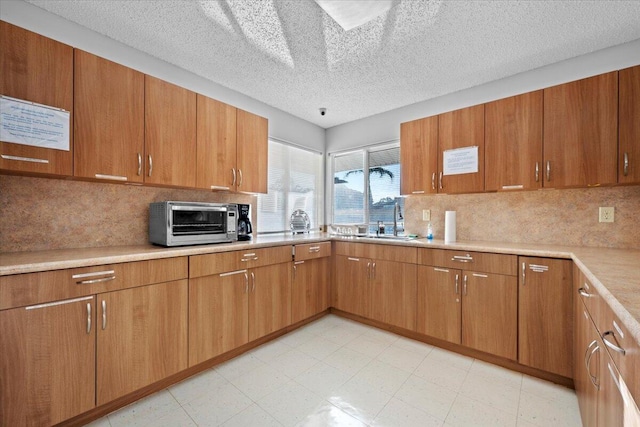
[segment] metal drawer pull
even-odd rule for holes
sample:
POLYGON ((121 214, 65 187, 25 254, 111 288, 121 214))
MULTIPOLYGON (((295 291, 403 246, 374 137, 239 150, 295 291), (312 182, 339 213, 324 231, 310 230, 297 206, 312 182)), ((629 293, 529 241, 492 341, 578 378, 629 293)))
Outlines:
POLYGON ((298 265, 303 264, 305 263, 304 259, 303 261, 298 261, 294 262, 294 265, 298 265))
POLYGON ((149 171, 148 176, 150 177, 152 176, 153 166, 152 156, 150 155, 148 155, 149 165, 149 171))
POLYGON ((411 192, 413 193, 411 194, 423 194, 426 192, 423 190, 416 190, 411 192))
POLYGON ((45 308, 61 305, 94 299, 92 298, 94 297, 90 296, 88 297, 84 297, 67 300, 48 303, 29 306, 25 307, 25 310, 29 310, 45 308))
POLYGON ((87 303, 87 334, 90 334, 91 330, 91 303, 87 303))
POLYGON ((104 300, 102 300, 102 330, 105 330, 107 325, 107 320, 106 305, 106 301, 104 300))
POLYGON ((606 331, 602 336, 603 341, 606 346, 615 351, 623 355, 627 354, 625 349, 614 344, 605 338, 605 337, 610 335, 614 337, 615 340, 615 335, 613 331, 606 331))
POLYGON ((503 185, 502 188, 504 190, 524 189, 524 185, 520 184, 518 185, 503 185))
POLYGON ((436 174, 434 171, 432 174, 431 184, 432 186, 432 190, 436 190, 435 182, 435 178, 436 174))
POLYGON ((351 261, 358 261, 359 263, 360 259, 358 258, 356 258, 348 257, 347 259, 351 261))
POLYGON ((434 268, 434 271, 449 273, 449 270, 448 269, 438 268, 434 268))
POLYGON ((459 274, 456 274, 455 277, 455 294, 458 295, 459 293, 459 274))
POLYGON ((219 274, 220 277, 225 277, 234 275, 239 274, 246 273, 247 271, 245 268, 244 270, 240 270, 229 272, 219 274))
POLYGON ((582 296, 588 298, 592 296, 592 295, 585 291, 582 287, 578 289, 578 293, 582 296))
POLYGON ((625 152, 624 155, 623 171, 623 175, 626 176, 628 175, 629 163, 629 157, 627 152, 625 152))
POLYGON ((464 262, 464 263, 473 262, 473 257, 468 254, 464 256, 453 256, 451 259, 451 261, 464 262))
POLYGON ((236 182, 236 169, 234 168, 232 168, 232 186, 235 186, 236 182))
POLYGON ((6 160, 22 161, 26 162, 37 163, 48 164, 50 160, 44 159, 34 158, 24 157, 18 156, 6 155, 2 154, 1 157, 6 160))
POLYGON ((121 176, 102 174, 95 174, 95 178, 102 179, 114 180, 119 181, 126 181, 128 180, 126 176, 121 176))
POLYGON ((475 277, 488 278, 488 275, 484 274, 473 273, 471 274, 475 277))
POLYGON ((548 182, 550 182, 550 178, 551 170, 550 161, 547 161, 546 168, 546 178, 548 182))
POLYGON ((539 162, 536 162, 535 165, 535 182, 539 182, 539 162))
POLYGON ((212 185, 210 186, 211 190, 228 190, 231 188, 227 186, 220 186, 212 185))
POLYGON ((104 278, 85 280, 81 281, 77 281, 76 284, 92 284, 105 282, 115 280, 116 276, 115 275, 108 277, 104 278))
POLYGON ((540 273, 548 271, 549 267, 547 266, 542 265, 530 264, 529 267, 532 271, 540 273))
POLYGON ((253 261, 258 260, 258 255, 257 257, 255 253, 247 253, 243 255, 243 258, 241 258, 241 262, 253 261))
POLYGON ((320 247, 320 246, 309 247, 309 252, 319 252, 321 248, 320 247))
POLYGON ((255 292, 256 284, 255 280, 255 276, 254 272, 251 272, 252 284, 252 292, 255 292))
POLYGON ((465 273, 463 280, 463 294, 466 295, 467 295, 467 281, 468 277, 465 273))
POLYGON ((137 153, 138 162, 138 166, 137 175, 140 176, 142 172, 142 157, 140 153, 137 153))
POLYGON ((105 271, 93 272, 85 273, 81 273, 72 275, 72 279, 83 278, 92 277, 106 275, 114 275, 116 271, 112 270, 109 270, 105 271))

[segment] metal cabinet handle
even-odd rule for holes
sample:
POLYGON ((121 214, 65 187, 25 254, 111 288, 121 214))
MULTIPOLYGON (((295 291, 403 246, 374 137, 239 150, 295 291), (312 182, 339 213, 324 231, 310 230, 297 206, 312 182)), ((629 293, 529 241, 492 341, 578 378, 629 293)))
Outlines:
POLYGON ((372 267, 372 278, 375 279, 376 275, 376 264, 377 263, 373 262, 372 267))
POLYGON ((27 157, 17 156, 7 155, 4 154, 0 155, 1 158, 6 160, 21 161, 35 163, 49 164, 49 160, 45 159, 27 157))
POLYGON ((361 260, 358 258, 348 257, 347 259, 351 261, 355 261, 358 262, 361 260))
POLYGON ((524 262, 522 262, 522 285, 525 286, 526 278, 526 263, 524 262))
POLYGON ((236 182, 236 169, 234 168, 232 168, 232 186, 235 186, 236 182))
POLYGON ((551 168, 550 161, 547 161, 546 166, 546 178, 549 183, 550 180, 551 168))
POLYGON ((212 190, 219 190, 226 191, 230 190, 230 187, 226 186, 221 186, 211 185, 210 188, 212 190))
POLYGON ((368 262, 367 265, 367 278, 370 279, 371 279, 371 271, 370 266, 371 268, 371 262, 368 262))
POLYGON ((443 172, 440 172, 439 175, 439 189, 443 189, 443 172))
POLYGON ((247 272, 245 271, 244 275, 245 281, 245 293, 248 293, 249 289, 249 285, 248 276, 247 272))
POLYGON ((258 256, 254 253, 245 253, 244 255, 243 253, 243 258, 241 258, 241 262, 254 261, 258 260, 258 256))
POLYGON ((436 190, 435 178, 436 174, 435 172, 432 173, 431 182, 432 190, 436 190))
POLYGON ((535 182, 539 182, 539 162, 536 162, 535 165, 535 182))
POLYGON ((255 292, 256 285, 255 276, 254 272, 251 272, 252 284, 252 292, 255 292))
POLYGON ((454 261, 466 263, 473 262, 473 257, 468 254, 464 256, 453 256, 450 261, 454 261))
POLYGON ((138 166, 137 175, 140 176, 142 172, 142 158, 141 153, 137 153, 138 162, 138 166))
POLYGON ((102 330, 105 330, 107 325, 107 314, 106 309, 107 309, 105 300, 102 300, 102 330))
POLYGON ((605 345, 611 349, 615 351, 624 355, 626 354, 626 350, 623 348, 613 343, 605 338, 608 336, 613 336, 615 340, 615 334, 613 331, 609 330, 602 334, 602 338, 605 345))
POLYGON ((463 294, 466 295, 467 295, 467 289, 468 277, 465 273, 463 280, 463 294))
POLYGON ((411 194, 423 194, 426 192, 423 190, 416 190, 411 192, 413 193, 411 194))
POLYGON ((153 167, 153 163, 152 156, 150 155, 148 155, 149 167, 149 171, 148 176, 151 177, 152 175, 153 167))
POLYGON ((582 287, 578 289, 578 293, 582 296, 588 298, 590 298, 592 295, 585 291, 583 287, 582 287))
MULTIPOLYGON (((593 384, 595 388, 599 390, 599 372, 596 372, 596 375, 591 375, 590 366, 592 356, 597 352, 600 351, 600 348, 597 344, 590 353, 588 359, 587 366, 588 374, 590 378, 591 383, 593 384)), ((599 368, 599 364, 595 366, 597 366, 598 370, 599 368)))
MULTIPOLYGON (((594 344, 597 344, 597 340, 593 340, 587 347, 585 351, 584 358, 585 369, 586 368, 588 372, 589 370, 589 365, 588 358, 589 352, 591 348, 594 344)), ((587 317, 588 319, 586 312, 584 312, 586 318, 587 317)))
POLYGON ((320 246, 309 247, 309 252, 319 252, 321 248, 320 247, 320 246))
POLYGON ((91 303, 87 303, 87 334, 90 334, 91 330, 92 317, 91 314, 92 308, 91 303))
POLYGON ((626 176, 628 175, 629 163, 629 157, 627 152, 624 153, 623 168, 623 175, 626 176))
POLYGON ((95 174, 94 177, 98 179, 102 179, 120 181, 126 181, 129 179, 125 176, 112 175, 102 174, 95 174))
POLYGON ((239 178, 238 187, 240 187, 243 183, 243 173, 241 169, 238 169, 239 174, 239 178))
POLYGON ((459 293, 459 274, 456 274, 455 277, 455 294, 458 295, 459 293))

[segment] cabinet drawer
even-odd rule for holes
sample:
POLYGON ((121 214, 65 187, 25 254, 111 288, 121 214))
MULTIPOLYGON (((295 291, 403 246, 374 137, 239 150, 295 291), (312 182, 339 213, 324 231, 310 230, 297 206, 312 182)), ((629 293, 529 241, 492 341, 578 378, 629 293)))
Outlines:
POLYGON ((321 243, 316 243, 299 245, 295 245, 294 250, 294 260, 299 261, 331 256, 331 242, 323 242, 321 243))
POLYGON ((268 248, 256 249, 251 249, 202 255, 191 256, 189 260, 189 277, 200 277, 219 273, 245 269, 292 261, 292 245, 268 248))
POLYGON ((188 268, 187 257, 172 258, 116 264, 112 264, 52 271, 5 276, 0 277, 0 309, 4 309, 88 295, 133 287, 182 279, 187 278, 188 268))
POLYGON ((419 264, 460 269, 515 276, 518 272, 517 267, 517 256, 513 255, 495 254, 491 253, 430 249, 420 248, 418 254, 419 264))
POLYGON ((574 298, 579 298, 584 304, 589 314, 598 328, 603 326, 598 326, 600 322, 601 316, 600 310, 602 306, 607 307, 593 285, 587 280, 584 274, 578 267, 574 265, 574 291, 575 289, 574 298))
POLYGON ((339 255, 362 258, 366 258, 416 264, 417 260, 417 248, 378 244, 339 242, 335 242, 336 254, 339 255))

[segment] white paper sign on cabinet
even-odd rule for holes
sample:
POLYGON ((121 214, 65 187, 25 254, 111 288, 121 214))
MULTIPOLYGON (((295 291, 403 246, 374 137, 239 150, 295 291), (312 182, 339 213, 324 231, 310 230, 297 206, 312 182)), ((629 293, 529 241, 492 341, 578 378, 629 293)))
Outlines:
POLYGON ((454 175, 470 173, 478 173, 478 146, 471 146, 455 149, 443 151, 443 175, 454 175))
POLYGON ((4 96, 0 98, 0 141, 51 149, 69 151, 70 112, 60 109, 4 96))

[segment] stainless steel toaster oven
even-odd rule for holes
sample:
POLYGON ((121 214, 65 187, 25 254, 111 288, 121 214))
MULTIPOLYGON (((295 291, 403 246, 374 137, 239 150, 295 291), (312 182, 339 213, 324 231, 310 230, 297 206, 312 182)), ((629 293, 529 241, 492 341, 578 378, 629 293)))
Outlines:
POLYGON ((154 244, 165 246, 175 246, 231 242, 237 240, 237 232, 238 210, 236 204, 225 204, 170 201, 150 203, 149 228, 149 241, 154 244))

